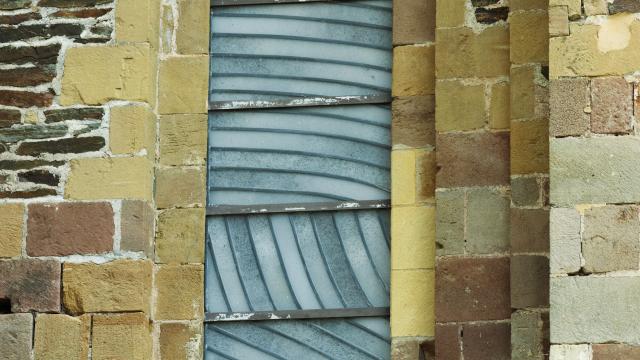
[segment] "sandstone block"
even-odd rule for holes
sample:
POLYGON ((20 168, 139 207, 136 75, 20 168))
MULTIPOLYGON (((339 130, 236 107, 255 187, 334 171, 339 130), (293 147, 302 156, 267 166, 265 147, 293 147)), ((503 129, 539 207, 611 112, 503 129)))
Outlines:
POLYGON ((434 269, 435 249, 435 207, 397 207, 392 209, 392 214, 391 219, 392 224, 391 235, 394 240, 392 244, 392 250, 391 269, 434 269))
POLYGON ((15 313, 32 311, 43 312, 60 312, 60 294, 61 264, 56 260, 19 259, 21 260, 14 260, 0 261, 0 299, 7 299, 11 305, 11 311, 15 313))
POLYGON ((416 152, 416 200, 418 203, 433 202, 435 195, 435 182, 437 170, 436 155, 436 151, 422 149, 418 149, 416 152))
POLYGON ((555 274, 562 273, 571 273, 579 271, 581 267, 581 216, 575 209, 553 208, 550 211, 550 265, 551 273, 555 274))
POLYGON ((511 257, 511 307, 516 309, 540 307, 544 307, 548 305, 549 301, 549 259, 545 256, 521 255, 517 255, 511 257))
POLYGON ((511 124, 511 137, 510 141, 511 147, 511 174, 547 173, 549 161, 549 146, 548 141, 549 135, 548 131, 549 125, 547 119, 535 119, 537 120, 519 121, 513 121, 511 124))
POLYGON ((208 119, 207 115, 201 114, 191 114, 187 115, 165 115, 160 118, 160 164, 165 165, 202 165, 206 164, 208 119))
POLYGON ((179 21, 176 32, 176 43, 178 52, 182 54, 204 54, 208 55, 209 51, 210 21, 210 2, 206 0, 178 0, 179 21))
POLYGON ((461 358, 462 338, 461 339, 462 326, 455 324, 437 324, 435 334, 435 349, 436 359, 447 359, 458 360, 461 358))
POLYGON ((204 268, 202 264, 192 265, 162 265, 158 266, 155 276, 155 286, 157 293, 156 306, 154 320, 193 320, 202 319, 204 314, 203 298, 204 288, 204 268))
POLYGON ((435 46, 430 45, 428 46, 401 46, 394 48, 392 93, 393 97, 435 95, 435 73, 434 69, 435 55, 435 46))
POLYGON ((509 17, 510 43, 510 58, 512 63, 520 64, 529 63, 546 63, 548 60, 548 41, 549 17, 547 11, 521 11, 512 13, 509 17))
POLYGON ((145 314, 141 313, 129 313, 125 314, 97 314, 93 316, 92 343, 92 359, 97 360, 150 360, 152 357, 152 338, 149 320, 145 314))
POLYGON ((431 95, 421 96, 403 97, 395 98, 392 103, 392 146, 398 146, 417 148, 431 146, 435 146, 435 96, 431 95))
POLYGON ((21 360, 30 359, 32 340, 33 318, 32 314, 8 314, 6 315, 0 315, 0 358, 7 360, 21 360))
POLYGON ((590 117, 589 110, 591 106, 590 95, 590 83, 589 79, 583 78, 569 78, 567 79, 558 79, 550 81, 550 125, 549 127, 551 136, 575 136, 584 134, 590 129, 590 117))
POLYGON ((435 323, 434 318, 434 271, 421 269, 419 270, 392 270, 391 279, 392 289, 391 294, 391 333, 392 337, 410 336, 433 336, 435 323))
POLYGON ((504 360, 511 360, 511 337, 510 339, 511 329, 509 323, 490 323, 486 324, 465 324, 463 327, 464 334, 463 341, 463 352, 465 359, 481 359, 504 360))
POLYGON ((34 353, 37 360, 56 360, 60 359, 79 360, 83 360, 88 357, 91 320, 89 315, 85 315, 77 318, 61 314, 38 314, 36 318, 35 327, 34 353))
POLYGON ((141 105, 130 105, 128 106, 122 106, 112 107, 110 111, 109 142, 111 151, 115 154, 134 154, 145 149, 152 159, 155 155, 156 125, 155 115, 149 107, 141 105))
POLYGON ((535 311, 517 311, 512 314, 511 321, 511 360, 544 360, 549 347, 548 326, 548 314, 535 311))
POLYGON ((143 252, 149 256, 152 252, 155 226, 154 226, 155 212, 148 202, 135 200, 126 200, 122 202, 121 211, 121 238, 120 249, 123 251, 143 252))
POLYGON ((160 333, 159 338, 161 359, 174 359, 197 360, 202 359, 202 343, 203 339, 202 330, 202 326, 198 323, 191 324, 173 323, 162 323, 160 326, 160 333))
POLYGON ((590 345, 586 344, 579 345, 552 345, 550 348, 550 360, 578 360, 589 359, 591 356, 591 349, 590 345))
MULTIPOLYGON (((549 34, 551 37, 562 36, 566 36, 570 35, 569 26, 569 19, 568 8, 563 6, 549 7, 549 34)), ((585 7, 586 9, 586 2, 585 7)))
POLYGON ((392 203, 396 205, 405 204, 403 205, 414 204, 416 200, 416 152, 413 150, 395 150, 391 152, 391 174, 392 184, 391 193, 392 203))
POLYGON ((528 206, 541 206, 541 185, 538 181, 538 177, 534 176, 529 176, 523 177, 519 176, 517 177, 512 177, 511 179, 512 201, 515 206, 523 207, 528 206))
POLYGON ((0 206, 0 257, 15 257, 21 255, 23 230, 24 206, 23 204, 4 204, 0 206))
POLYGON ((156 206, 160 209, 175 207, 182 207, 192 205, 204 205, 206 199, 205 168, 187 168, 174 167, 170 168, 163 168, 156 170, 156 206))
POLYGON ((156 263, 204 263, 205 221, 205 210, 201 208, 199 209, 172 209, 162 212, 158 217, 158 225, 156 237, 156 263))
POLYGON ((437 191, 436 196, 436 249, 438 256, 451 255, 460 255, 464 253, 465 241, 464 235, 465 223, 465 194, 464 190, 455 189, 457 190, 437 191))
POLYGON ((436 92, 442 96, 436 96, 436 129, 438 132, 472 130, 483 128, 488 121, 486 112, 485 95, 484 85, 465 85, 461 82, 455 81, 438 81, 436 84, 436 92))
POLYGON ((491 129, 508 129, 510 126, 510 84, 506 82, 501 82, 493 85, 491 89, 491 100, 489 114, 489 125, 491 129))
POLYGON ((159 72, 159 106, 158 110, 160 114, 178 114, 182 113, 201 114, 206 114, 208 107, 209 55, 199 55, 197 56, 171 57, 162 61, 161 60, 159 72), (188 87, 183 86, 188 83, 188 87))
POLYGON ((596 78, 591 81, 591 129, 594 133, 617 134, 623 134, 628 133, 632 130, 633 112, 633 86, 621 77, 610 77, 606 78, 596 78))
POLYGON ((498 190, 490 189, 474 189, 468 191, 467 200, 467 227, 466 252, 472 254, 485 254, 502 253, 508 251, 510 242, 509 235, 510 200, 508 194, 498 190))
POLYGON ((548 253, 550 248, 549 231, 549 210, 543 209, 522 209, 512 208, 510 219, 511 247, 512 253, 548 253))
POLYGON ((436 24, 437 28, 443 28, 463 26, 464 25, 466 9, 466 0, 436 0, 436 10, 437 8, 436 24))
POLYGON ((621 344, 593 344, 592 347, 593 356, 593 360, 622 360, 640 358, 640 347, 631 345, 621 344))
POLYGON ((116 9, 115 19, 116 35, 117 42, 127 42, 150 43, 152 48, 157 49, 159 34, 160 2, 156 0, 119 0, 116 9))

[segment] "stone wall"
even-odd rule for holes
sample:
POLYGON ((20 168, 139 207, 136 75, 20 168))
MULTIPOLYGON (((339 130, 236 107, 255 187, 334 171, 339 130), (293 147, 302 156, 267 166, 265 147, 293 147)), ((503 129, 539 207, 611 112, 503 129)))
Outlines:
POLYGON ((0 358, 5 359, 104 359, 199 359, 202 355, 204 206, 204 168, 206 153, 209 1, 196 0, 0 0, 0 314, 0 358))
POLYGON ((640 146, 636 123, 640 42, 638 42, 640 2, 617 0, 612 1, 588 0, 580 9, 580 1, 553 1, 550 7, 550 165, 551 187, 550 191, 551 271, 550 287, 551 299, 551 359, 629 359, 638 357, 640 338, 635 321, 640 282, 639 245, 640 223, 637 205, 640 201, 637 171, 640 146))

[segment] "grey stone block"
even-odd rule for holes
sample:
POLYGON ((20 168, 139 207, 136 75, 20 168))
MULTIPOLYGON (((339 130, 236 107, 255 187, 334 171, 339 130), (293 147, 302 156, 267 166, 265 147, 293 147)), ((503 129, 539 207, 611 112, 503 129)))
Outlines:
POLYGON ((581 266, 581 240, 580 236, 581 226, 581 217, 577 210, 573 209, 559 208, 552 208, 550 211, 550 270, 552 274, 556 274, 571 273, 579 271, 581 266))

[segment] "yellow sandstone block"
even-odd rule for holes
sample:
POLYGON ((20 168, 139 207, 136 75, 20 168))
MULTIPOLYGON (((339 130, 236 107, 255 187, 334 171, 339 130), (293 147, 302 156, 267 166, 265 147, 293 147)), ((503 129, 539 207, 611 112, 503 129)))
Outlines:
POLYGON ((22 249, 23 226, 24 218, 24 204, 2 204, 0 207, 0 258, 7 257, 6 258, 20 256, 22 249))
POLYGON ((202 264, 192 265, 158 265, 155 277, 155 287, 157 294, 155 313, 154 320, 193 320, 202 319, 204 315, 204 307, 203 303, 204 293, 204 268, 202 264))
POLYGON ((158 226, 155 245, 156 247, 156 263, 204 263, 205 213, 204 208, 198 208, 196 209, 172 209, 162 212, 158 217, 158 226))
POLYGON ((179 21, 176 34, 177 49, 180 54, 208 54, 209 50, 210 22, 210 0, 178 0, 179 14, 179 21))
POLYGON ((154 50, 158 48, 160 15, 160 0, 119 0, 116 7, 115 26, 116 41, 121 42, 148 42, 154 50))
POLYGON ((434 270, 392 270, 391 281, 391 337, 414 336, 435 336, 435 274, 434 270))
POLYGON ((392 251, 391 267, 395 270, 402 269, 430 269, 434 268, 435 258, 435 210, 434 206, 424 206, 422 207, 398 207, 392 208, 391 225, 392 251))
POLYGON ((114 154, 134 154, 146 148, 147 153, 152 159, 155 155, 156 123, 156 118, 152 111, 148 106, 140 105, 131 105, 114 107, 110 109, 110 121, 109 132, 110 130, 109 142, 111 150, 114 154))
POLYGON ((484 127, 487 122, 486 110, 485 89, 484 85, 465 85, 461 82, 457 81, 438 81, 436 88, 437 95, 436 98, 436 130, 439 132, 469 130, 478 129, 484 127))
POLYGON ((196 56, 190 56, 172 57, 162 61, 160 64, 159 75, 159 110, 160 114, 206 114, 208 110, 209 55, 198 55, 196 56))
POLYGON ((395 47, 393 53, 393 69, 392 92, 393 96, 409 96, 430 95, 435 94, 435 73, 434 69, 435 55, 435 46, 431 45, 427 46, 403 46, 395 47))
POLYGON ((145 314, 141 313, 128 313, 124 314, 97 314, 93 316, 92 343, 92 360, 150 360, 152 357, 152 336, 149 320, 145 314))
POLYGON ((416 195, 416 159, 414 150, 394 150, 391 155, 392 171, 391 177, 392 185, 391 194, 392 204, 396 205, 407 204, 411 204, 415 203, 416 195))
POLYGON ((180 165, 203 165, 206 163, 208 118, 207 114, 188 114, 184 115, 165 115, 160 118, 160 164, 177 166, 180 165))
POLYGON ((87 359, 88 356, 91 319, 90 315, 85 315, 78 317, 73 317, 61 314, 38 314, 35 322, 34 345, 34 351, 35 359, 40 360, 56 360, 63 359, 76 360, 87 359))

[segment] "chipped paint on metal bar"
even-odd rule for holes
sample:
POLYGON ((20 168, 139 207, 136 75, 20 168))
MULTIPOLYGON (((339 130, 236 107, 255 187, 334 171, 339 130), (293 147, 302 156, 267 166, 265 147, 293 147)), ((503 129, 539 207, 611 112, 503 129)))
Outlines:
POLYGON ((327 106, 344 105, 373 104, 382 104, 391 102, 391 97, 387 95, 365 95, 363 96, 347 96, 325 97, 311 97, 295 99, 279 100, 253 100, 241 101, 237 100, 231 101, 214 101, 209 103, 209 111, 226 110, 260 109, 273 108, 298 107, 327 106))
POLYGON ((247 312, 241 313, 206 313, 205 319, 205 323, 216 322, 245 321, 287 320, 292 319, 306 319, 364 317, 368 317, 389 316, 390 312, 389 308, 385 307, 373 307, 371 308, 345 309, 328 309, 306 310, 278 311, 247 312))
POLYGON ((343 202, 309 203, 307 204, 270 204, 249 206, 235 205, 220 205, 207 207, 207 215, 242 215, 253 214, 276 213, 305 212, 335 211, 348 210, 360 210, 383 209, 390 207, 390 200, 381 200, 383 201, 373 200, 375 201, 343 202))

